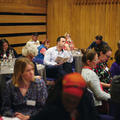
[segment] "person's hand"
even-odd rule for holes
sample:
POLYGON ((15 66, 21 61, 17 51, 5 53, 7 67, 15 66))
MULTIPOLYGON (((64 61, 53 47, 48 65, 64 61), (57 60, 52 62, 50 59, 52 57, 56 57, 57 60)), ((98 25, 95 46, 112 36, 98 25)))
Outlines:
POLYGON ((28 115, 23 115, 22 113, 17 112, 15 113, 15 117, 16 117, 22 120, 29 120, 30 118, 30 116, 28 115))
POLYGON ((70 48, 68 44, 65 44, 66 50, 70 51, 70 48))

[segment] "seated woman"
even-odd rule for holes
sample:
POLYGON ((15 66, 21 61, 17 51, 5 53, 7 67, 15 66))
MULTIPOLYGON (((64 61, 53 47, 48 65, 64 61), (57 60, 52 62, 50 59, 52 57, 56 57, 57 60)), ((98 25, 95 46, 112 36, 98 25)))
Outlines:
POLYGON ((47 89, 45 85, 45 82, 41 79, 35 79, 34 76, 34 66, 32 62, 27 58, 21 58, 23 57, 19 58, 15 61, 14 72, 13 76, 11 81, 8 81, 6 85, 6 89, 4 91, 2 95, 2 110, 1 108, 2 114, 3 116, 16 117, 22 120, 26 120, 30 119, 30 117, 35 115, 38 111, 40 111, 45 104, 48 93, 47 95, 47 89))
POLYGON ((34 57, 33 61, 40 64, 43 64, 44 57, 45 53, 49 46, 49 41, 47 40, 43 41, 42 43, 38 48, 38 55, 34 57))
POLYGON ((112 77, 111 76, 109 66, 108 68, 107 63, 110 58, 112 53, 112 49, 107 45, 104 45, 99 54, 98 55, 99 60, 94 69, 94 70, 98 76, 102 85, 103 88, 107 93, 110 87, 110 84, 112 80, 112 77))
POLYGON ((113 78, 115 75, 120 75, 120 50, 117 50, 115 53, 115 61, 112 65, 110 69, 110 71, 113 78))
POLYGON ((46 106, 44 108, 40 113, 31 119, 33 120, 97 120, 97 114, 94 105, 93 98, 90 92, 86 89, 86 85, 85 81, 81 76, 79 73, 71 73, 66 75, 65 74, 64 78, 58 80, 56 84, 54 89, 53 89, 49 95, 46 106))
POLYGON ((0 51, 0 59, 2 59, 4 54, 6 54, 6 57, 9 57, 10 51, 12 52, 12 56, 16 58, 17 56, 18 58, 18 56, 15 50, 11 47, 6 39, 1 39, 0 42, 0 48, 1 46, 0 51))
POLYGON ((111 98, 110 94, 107 93, 103 91, 101 87, 99 78, 97 74, 93 71, 93 69, 95 66, 98 60, 98 58, 97 53, 93 50, 88 50, 87 52, 83 54, 82 61, 84 64, 84 66, 82 70, 82 73, 81 73, 87 84, 88 89, 93 93, 94 98, 95 106, 101 106, 102 104, 102 102, 100 101, 104 100, 106 101, 111 98))
POLYGON ((29 60, 33 62, 35 70, 35 75, 38 76, 39 76, 37 69, 36 63, 33 61, 33 59, 36 55, 37 57, 38 51, 38 50, 36 46, 32 44, 29 44, 25 45, 22 49, 22 55, 28 58, 29 60))

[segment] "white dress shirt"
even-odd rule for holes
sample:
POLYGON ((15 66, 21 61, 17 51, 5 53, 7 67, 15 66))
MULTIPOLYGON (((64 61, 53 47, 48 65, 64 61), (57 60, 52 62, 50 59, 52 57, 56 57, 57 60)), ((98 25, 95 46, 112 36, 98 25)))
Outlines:
POLYGON ((53 47, 52 47, 47 50, 44 57, 44 64, 47 65, 57 65, 57 63, 55 61, 58 56, 60 57, 67 58, 68 58, 67 62, 70 63, 72 63, 73 59, 73 57, 71 51, 63 50, 59 52, 57 49, 57 46, 53 47))

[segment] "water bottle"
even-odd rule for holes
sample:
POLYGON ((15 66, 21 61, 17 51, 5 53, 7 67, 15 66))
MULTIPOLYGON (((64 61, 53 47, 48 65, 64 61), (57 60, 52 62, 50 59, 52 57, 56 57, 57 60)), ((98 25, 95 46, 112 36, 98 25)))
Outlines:
POLYGON ((3 57, 3 65, 7 65, 7 57, 6 52, 4 52, 3 57))

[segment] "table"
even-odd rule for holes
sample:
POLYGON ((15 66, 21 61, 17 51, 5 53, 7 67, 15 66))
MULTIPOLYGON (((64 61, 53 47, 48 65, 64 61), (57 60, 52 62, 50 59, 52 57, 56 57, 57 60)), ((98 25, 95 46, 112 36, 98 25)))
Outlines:
MULTIPOLYGON (((14 71, 14 64, 16 59, 15 59, 10 63, 8 62, 7 64, 3 65, 0 66, 0 76, 7 75, 12 75, 14 71)), ((43 79, 46 80, 46 73, 45 66, 41 64, 37 64, 37 68, 38 72, 43 79)))
POLYGON ((1 62, 0 70, 0 74, 13 74, 14 67, 15 61, 17 59, 14 59, 10 62, 5 63, 7 64, 2 64, 1 62))

